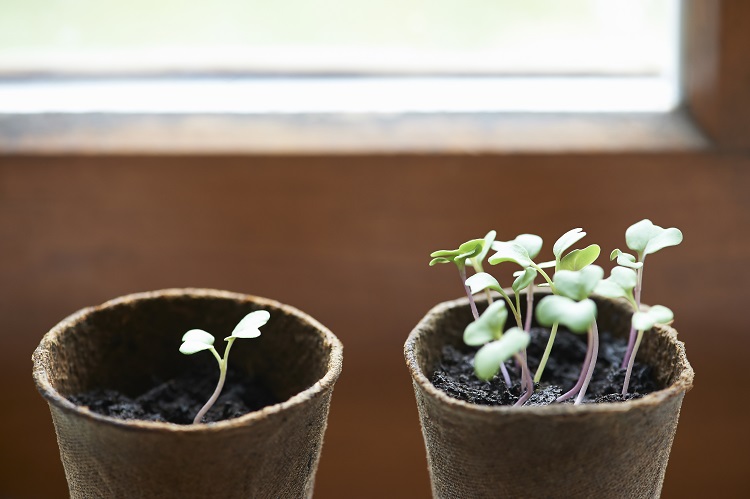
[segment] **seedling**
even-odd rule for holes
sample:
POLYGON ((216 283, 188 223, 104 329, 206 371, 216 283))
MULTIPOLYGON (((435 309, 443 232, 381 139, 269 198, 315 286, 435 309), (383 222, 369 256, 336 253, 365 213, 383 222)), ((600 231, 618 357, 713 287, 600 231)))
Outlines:
POLYGON ((267 323, 270 318, 270 313, 264 310, 259 310, 247 314, 237 325, 229 336, 224 339, 227 343, 222 358, 214 347, 215 337, 202 329, 191 329, 183 335, 179 351, 184 354, 191 355, 204 350, 210 351, 218 362, 220 374, 217 386, 210 398, 197 414, 194 419, 193 424, 199 423, 221 394, 225 382, 228 363, 228 358, 230 350, 235 340, 239 338, 255 338, 261 335, 259 328, 267 323))
POLYGON ((597 306, 589 297, 603 276, 604 272, 600 266, 591 265, 578 270, 560 270, 554 274, 554 283, 557 294, 547 296, 540 301, 536 311, 537 320, 541 325, 550 326, 561 323, 574 333, 581 334, 588 333, 587 351, 579 379, 572 389, 557 398, 555 402, 561 402, 577 394, 575 404, 580 404, 584 398, 596 364, 599 342, 596 320, 597 306))
POLYGON ((645 257, 666 247, 675 246, 681 243, 683 239, 682 231, 674 227, 665 229, 654 224, 647 218, 630 226, 626 231, 625 237, 628 248, 636 252, 637 257, 616 249, 610 255, 610 260, 616 260, 620 268, 629 269, 636 274, 634 286, 628 289, 629 285, 633 283, 633 275, 619 271, 619 279, 623 279, 627 275, 627 282, 619 283, 615 277, 613 268, 613 283, 597 291, 604 296, 616 297, 623 296, 628 299, 633 307, 634 313, 631 323, 628 347, 621 366, 627 369, 622 391, 623 395, 627 393, 633 365, 644 331, 649 330, 656 324, 667 324, 673 320, 673 314, 668 308, 656 305, 645 311, 641 310, 641 297, 645 257), (619 290, 613 284, 621 284, 619 290))
MULTIPOLYGON (((548 262, 554 264, 555 272, 564 270, 571 271, 576 271, 581 270, 594 262, 598 257, 600 253, 600 248, 597 244, 592 244, 583 249, 578 249, 570 251, 567 255, 563 255, 571 246, 586 236, 587 232, 583 232, 582 228, 574 228, 565 233, 557 240, 553 246, 553 254, 555 258, 554 262, 548 262)), ((560 323, 554 322, 551 327, 550 335, 542 358, 535 374, 534 381, 539 383, 550 355, 556 336, 556 334, 560 323)), ((551 289, 553 293, 557 293, 556 287, 552 286, 551 289)))
POLYGON ((533 383, 522 353, 530 342, 530 334, 517 326, 503 332, 508 314, 504 301, 497 301, 490 305, 478 319, 468 325, 465 329, 463 338, 466 344, 472 346, 482 346, 476 353, 474 363, 475 373, 479 379, 488 380, 496 375, 506 360, 514 356, 523 370, 522 377, 527 389, 514 405, 519 406, 526 402, 533 392, 533 383))
MULTIPOLYGON (((454 250, 442 250, 436 251, 431 254, 432 259, 428 265, 433 266, 439 263, 454 263, 457 267, 462 284, 469 300, 472 313, 475 320, 479 319, 479 314, 471 291, 467 283, 466 272, 466 264, 467 258, 471 262, 474 269, 482 269, 482 261, 487 254, 495 236, 495 231, 491 231, 482 239, 476 239, 468 241, 460 245, 458 249, 454 250)), ((500 367, 507 386, 511 386, 511 382, 509 374, 503 363, 500 367)), ((488 297, 489 303, 492 303, 492 298, 488 291, 488 297)))

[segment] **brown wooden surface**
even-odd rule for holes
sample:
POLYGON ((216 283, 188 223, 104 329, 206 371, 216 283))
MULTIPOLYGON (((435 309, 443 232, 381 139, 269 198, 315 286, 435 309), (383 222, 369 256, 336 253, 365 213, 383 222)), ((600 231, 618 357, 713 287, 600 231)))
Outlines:
POLYGON ((727 148, 750 148, 750 58, 750 31, 747 26, 750 15, 750 2, 743 0, 686 0, 685 5, 685 58, 684 79, 687 107, 698 123, 718 145, 727 148))
POLYGON ((429 496, 427 469, 411 384, 400 350, 409 331, 434 303, 460 295, 457 275, 449 267, 428 268, 428 253, 496 229, 503 239, 527 230, 544 236, 546 256, 555 238, 567 229, 582 225, 590 234, 583 242, 600 242, 605 252, 624 245, 624 228, 645 216, 658 224, 683 228, 685 243, 651 257, 645 276, 644 302, 665 304, 676 310, 676 324, 696 372, 696 388, 686 396, 665 484, 664 498, 709 497, 720 487, 722 497, 741 497, 747 490, 748 400, 732 398, 735 387, 742 397, 750 339, 745 322, 745 284, 750 277, 746 260, 750 252, 750 156, 743 154, 683 154, 636 155, 404 156, 314 158, 206 157, 152 157, 88 158, 0 157, 0 375, 5 396, 0 418, 0 497, 65 497, 65 485, 48 409, 32 384, 30 354, 45 331, 64 316, 84 306, 130 292, 176 286, 214 287, 268 296, 299 307, 329 326, 345 344, 344 372, 336 388, 316 488, 317 498, 420 498, 429 496))

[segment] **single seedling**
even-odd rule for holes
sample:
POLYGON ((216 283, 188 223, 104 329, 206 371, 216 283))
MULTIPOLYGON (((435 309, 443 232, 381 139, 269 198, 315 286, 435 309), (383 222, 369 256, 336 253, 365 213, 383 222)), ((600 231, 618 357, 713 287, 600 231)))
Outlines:
MULTIPOLYGON (((465 292, 468 297, 472 314, 475 320, 479 318, 479 314, 471 291, 467 283, 466 270, 466 262, 468 259, 475 271, 481 271, 483 261, 486 256, 495 237, 495 231, 491 231, 482 239, 476 239, 468 241, 460 245, 458 249, 454 250, 439 250, 431 253, 432 259, 428 265, 433 266, 439 263, 454 263, 458 270, 465 292)), ((511 386, 510 376, 506 367, 502 364, 501 369, 506 385, 511 386)), ((488 291, 488 297, 489 303, 492 303, 492 298, 488 291)))
POLYGON ((557 398, 555 402, 561 402, 577 394, 575 404, 581 403, 588 388, 596 363, 599 345, 598 330, 596 323, 597 308, 595 302, 589 298, 604 274, 603 268, 595 265, 590 265, 578 270, 561 270, 555 273, 554 278, 555 294, 547 296, 540 301, 536 309, 537 320, 539 324, 550 327, 554 324, 561 324, 567 327, 571 331, 578 334, 588 333, 587 353, 577 382, 572 389, 557 398))
POLYGON ((237 338, 255 338, 261 335, 259 328, 267 323, 270 318, 270 312, 263 310, 259 310, 247 314, 237 325, 229 336, 224 339, 227 343, 224 353, 222 358, 213 346, 215 339, 213 335, 201 329, 191 329, 183 335, 179 351, 184 354, 191 355, 204 350, 209 350, 215 357, 219 366, 220 374, 217 386, 210 398, 197 414, 194 419, 193 424, 200 423, 207 412, 214 404, 220 395, 225 382, 230 349, 237 338))
MULTIPOLYGON (((616 260, 619 266, 636 272, 635 284, 630 292, 630 296, 622 295, 629 299, 634 310, 629 338, 628 347, 620 368, 626 368, 626 374, 622 392, 623 396, 627 393, 633 365, 644 331, 649 330, 656 324, 667 324, 673 320, 673 314, 668 308, 656 305, 645 311, 641 311, 641 298, 644 264, 646 256, 667 247, 679 245, 683 239, 682 232, 676 228, 663 228, 654 224, 648 218, 634 224, 627 229, 625 235, 627 247, 636 252, 637 257, 616 249, 610 255, 610 260, 616 260)), ((616 295, 619 291, 608 284, 608 288, 597 291, 606 297, 608 291, 616 295)), ((628 286, 632 281, 632 275, 629 274, 628 286)), ((627 288, 622 290, 627 293, 627 288)))

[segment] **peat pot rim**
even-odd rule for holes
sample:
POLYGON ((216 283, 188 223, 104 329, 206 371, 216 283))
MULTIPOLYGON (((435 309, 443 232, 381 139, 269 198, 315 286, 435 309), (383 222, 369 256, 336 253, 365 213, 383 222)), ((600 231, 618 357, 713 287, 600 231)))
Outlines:
POLYGON ((343 346, 339 339, 327 328, 315 319, 296 308, 271 299, 240 293, 213 289, 197 288, 172 288, 161 290, 133 293, 110 300, 98 306, 87 307, 72 314, 55 325, 43 338, 33 354, 33 377, 38 390, 49 403, 64 411, 85 419, 133 431, 180 432, 191 434, 216 432, 229 429, 249 426, 256 422, 302 404, 309 400, 322 396, 331 389, 341 373, 343 357, 343 346), (182 425, 174 423, 137 420, 124 420, 96 413, 73 403, 59 393, 50 383, 48 370, 49 364, 49 347, 63 331, 73 326, 87 316, 106 308, 127 303, 181 296, 187 296, 199 298, 209 297, 257 304, 263 307, 270 307, 278 309, 313 327, 323 337, 324 343, 331 348, 325 375, 310 387, 296 394, 284 401, 232 419, 194 425, 182 425))
POLYGON ((669 399, 681 396, 692 388, 694 372, 686 357, 684 343, 677 339, 677 331, 671 327, 659 325, 654 328, 658 334, 669 337, 673 346, 677 351, 677 357, 682 367, 676 380, 668 387, 648 394, 638 399, 621 402, 576 405, 570 404, 552 404, 544 406, 488 406, 469 403, 449 396, 434 386, 422 371, 417 360, 416 343, 421 336, 429 333, 428 326, 434 316, 440 316, 452 308, 468 307, 468 297, 457 299, 440 303, 430 310, 408 336, 404 348, 405 360, 413 381, 432 398, 437 400, 448 408, 468 414, 483 415, 487 414, 533 416, 545 417, 550 416, 583 416, 599 414, 616 414, 639 410, 646 407, 658 405, 669 399))

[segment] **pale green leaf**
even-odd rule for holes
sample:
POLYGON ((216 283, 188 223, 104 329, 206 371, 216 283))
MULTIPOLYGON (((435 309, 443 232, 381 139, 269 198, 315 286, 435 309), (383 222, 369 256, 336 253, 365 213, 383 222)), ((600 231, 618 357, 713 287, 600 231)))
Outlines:
POLYGON ((593 244, 583 249, 577 249, 572 251, 560 260, 559 270, 571 270, 573 271, 580 270, 593 263, 598 257, 600 253, 600 248, 597 244, 593 244))
POLYGON ((623 287, 609 278, 601 281, 595 286, 594 292, 595 294, 609 298, 616 298, 627 297, 627 292, 623 288, 623 287))
POLYGON ((548 262, 543 262, 537 265, 538 267, 543 269, 550 268, 554 268, 556 265, 556 261, 546 261, 548 262))
POLYGON ((179 351, 184 354, 189 355, 205 350, 211 349, 215 340, 214 336, 204 330, 194 329, 185 333, 182 338, 183 342, 179 348, 179 351))
POLYGON ((499 370, 501 364, 526 348, 530 341, 530 337, 528 333, 519 328, 515 327, 505 332, 499 340, 488 343, 481 348, 477 353, 474 360, 475 373, 479 379, 488 380, 492 378, 499 370))
POLYGON ((604 272, 602 268, 596 265, 590 265, 578 271, 563 270, 557 271, 554 275, 553 280, 555 287, 557 293, 577 301, 587 298, 594 290, 598 282, 602 279, 604 272))
POLYGON ((637 280, 636 272, 631 269, 624 267, 616 267, 612 269, 610 277, 599 282, 596 286, 594 290, 596 294, 610 298, 632 297, 632 289, 636 286, 637 280))
POLYGON ((261 335, 259 328, 267 323, 270 318, 270 312, 263 310, 259 310, 247 314, 237 325, 230 336, 236 338, 255 338, 261 335))
POLYGON ((658 305, 654 305, 649 308, 648 313, 653 317, 657 324, 667 324, 674 320, 674 315, 672 311, 668 308, 664 306, 658 305))
POLYGON ((626 229, 626 243, 630 249, 637 252, 642 257, 656 252, 666 247, 678 245, 682 242, 683 238, 682 232, 678 229, 673 227, 665 229, 652 223, 649 219, 645 219, 626 229))
POLYGON ((537 275, 537 271, 533 267, 528 267, 513 281, 512 288, 516 294, 517 293, 526 288, 534 281, 537 275))
POLYGON ((555 243, 553 247, 553 253, 557 260, 560 260, 562 253, 586 235, 586 233, 582 231, 582 228, 575 228, 562 235, 555 243))
POLYGON ((532 262, 525 248, 515 243, 496 242, 491 246, 496 252, 496 254, 489 258, 489 263, 493 265, 508 261, 513 262, 523 267, 527 267, 531 266, 532 262))
POLYGON ((637 270, 643 266, 643 262, 636 262, 634 256, 629 253, 624 253, 618 249, 616 249, 609 255, 609 259, 612 260, 617 259, 617 264, 628 268, 637 270))
POLYGON ((629 291, 633 290, 637 284, 637 273, 633 269, 624 267, 614 267, 611 271, 610 279, 619 284, 624 290, 629 291))
POLYGON ((499 300, 494 302, 484 311, 480 317, 466 327, 464 331, 463 339, 466 344, 472 346, 478 346, 501 337, 508 315, 508 311, 505 306, 505 302, 499 300))
POLYGON ((198 329, 193 329, 188 331, 183 335, 182 340, 183 342, 186 341, 200 342, 210 346, 214 344, 215 340, 214 336, 204 330, 198 329))
POLYGON ((536 317, 539 324, 548 327, 557 322, 569 328, 572 332, 581 334, 587 332, 596 317, 597 308, 595 303, 589 299, 577 302, 565 296, 554 295, 550 295, 543 298, 536 307, 536 317))
POLYGON ((464 283, 469 287, 472 294, 476 294, 486 289, 498 291, 502 289, 497 280, 490 274, 483 272, 479 272, 469 277, 464 283))
POLYGON ((646 312, 635 312, 632 317, 631 323, 633 328, 639 331, 645 331, 650 329, 656 324, 655 319, 646 312))
POLYGON ((543 240, 540 236, 532 234, 520 234, 512 241, 521 246, 526 250, 528 255, 530 259, 534 259, 540 252, 543 244, 543 240))
POLYGON ((672 321, 674 316, 671 310, 666 307, 659 305, 654 305, 648 309, 648 310, 634 313, 632 319, 632 325, 636 330, 645 331, 650 329, 657 324, 666 324, 672 321))

